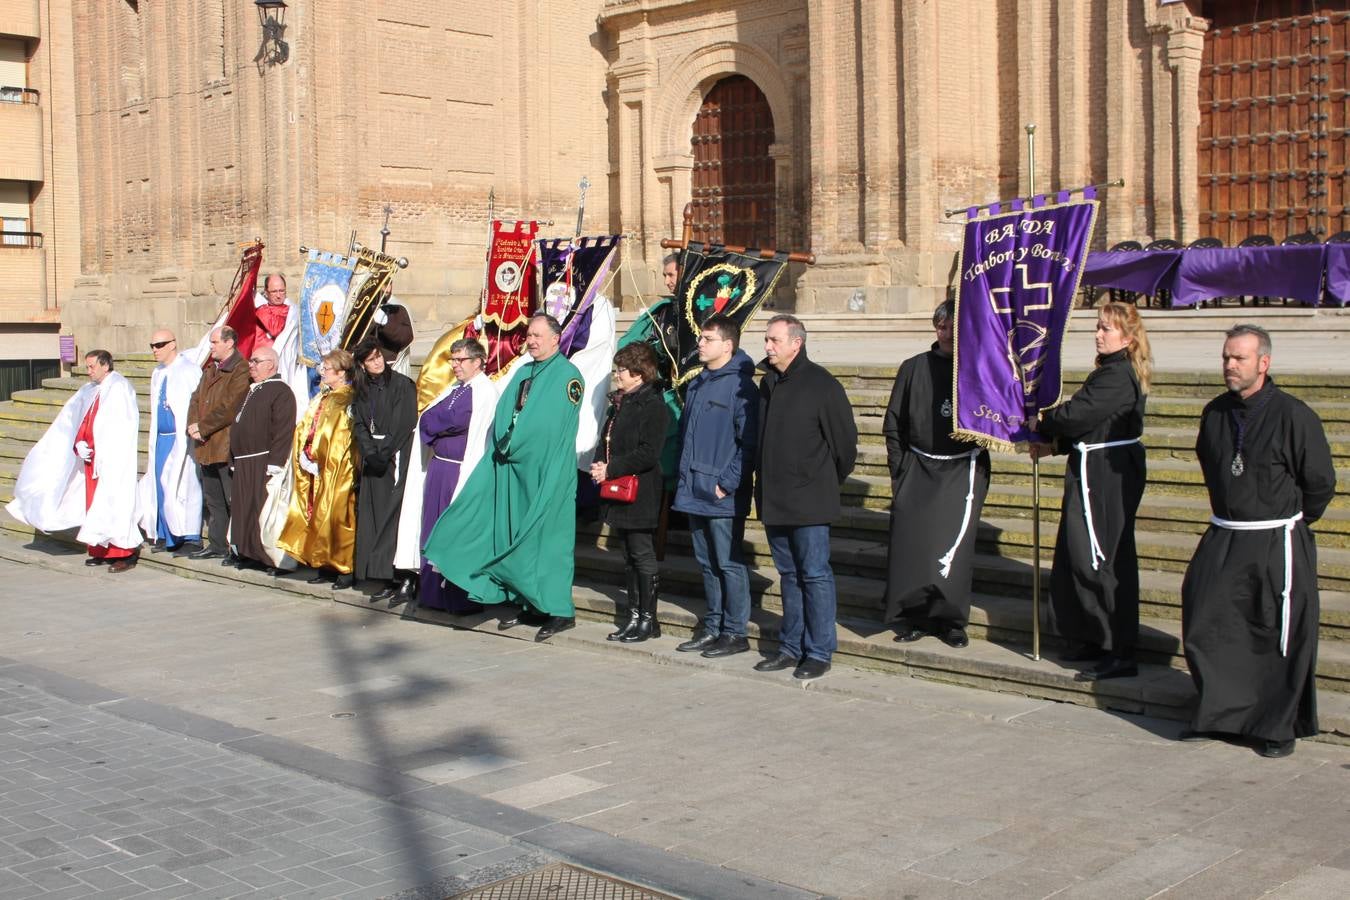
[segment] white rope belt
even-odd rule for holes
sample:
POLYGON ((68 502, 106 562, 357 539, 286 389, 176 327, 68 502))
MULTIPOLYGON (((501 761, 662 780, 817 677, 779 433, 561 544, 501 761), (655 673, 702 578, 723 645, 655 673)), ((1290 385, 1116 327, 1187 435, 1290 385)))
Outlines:
POLYGON ((951 461, 969 457, 968 488, 962 522, 954 544, 939 560, 941 577, 948 578, 954 556, 966 535, 971 517, 975 492, 975 479, 978 456, 982 450, 977 448, 966 453, 945 455, 930 453, 911 446, 910 450, 921 456, 938 461, 951 461))
POLYGON ((254 458, 267 455, 270 451, 265 449, 264 451, 236 456, 234 458, 236 461, 245 459, 254 458))
POLYGON ((433 457, 437 460, 445 462, 450 463, 462 464, 463 460, 461 459, 455 459, 444 457, 433 453, 433 457))
POLYGON ((1304 519, 1301 511, 1295 515, 1286 519, 1243 521, 1228 520, 1212 515, 1209 520, 1212 525, 1230 530, 1247 531, 1273 530, 1281 527, 1284 531, 1284 571, 1282 597, 1280 648, 1281 656, 1287 656, 1288 635, 1293 575, 1293 559, 1292 536, 1296 523, 1304 519))
POLYGON ((1090 492, 1087 465, 1088 453, 1092 451, 1141 443, 1141 438, 1136 438, 1090 444, 1079 442, 1073 445, 1080 453, 1080 476, 1081 494, 1084 518, 1090 542, 1091 562, 1094 571, 1099 568, 1099 561, 1104 561, 1105 557, 1097 538, 1090 503, 1090 492))

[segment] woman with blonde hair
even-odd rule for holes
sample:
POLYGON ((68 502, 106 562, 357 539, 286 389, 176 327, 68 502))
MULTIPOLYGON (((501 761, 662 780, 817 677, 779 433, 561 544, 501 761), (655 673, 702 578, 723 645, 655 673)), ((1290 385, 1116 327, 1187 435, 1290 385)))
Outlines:
POLYGON ((1080 682, 1136 676, 1135 650, 1139 624, 1139 582, 1134 520, 1146 483, 1146 456, 1141 440, 1152 362, 1147 333, 1135 306, 1110 301, 1100 307, 1096 331, 1096 366, 1070 400, 1042 412, 1037 431, 1051 441, 1031 444, 1033 458, 1056 453, 1069 453, 1051 579, 1051 621, 1058 634, 1071 644, 1063 659, 1075 662, 1095 661, 1096 665, 1076 674, 1080 682))
POLYGON ((353 355, 337 348, 324 356, 319 367, 320 393, 312 400, 295 432, 292 456, 294 486, 286 520, 277 545, 301 563, 318 570, 309 581, 317 585, 326 579, 325 569, 337 572, 334 589, 351 587, 356 523, 351 418, 353 355))

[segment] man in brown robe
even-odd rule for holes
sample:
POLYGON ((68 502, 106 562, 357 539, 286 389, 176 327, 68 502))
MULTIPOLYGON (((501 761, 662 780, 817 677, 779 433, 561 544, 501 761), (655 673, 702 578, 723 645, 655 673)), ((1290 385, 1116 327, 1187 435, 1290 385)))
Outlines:
POLYGON ((230 433, 230 451, 234 469, 231 505, 231 537, 241 568, 255 563, 276 574, 261 539, 260 518, 266 495, 268 479, 288 464, 296 418, 295 395, 277 373, 278 359, 275 351, 268 346, 254 349, 247 363, 252 382, 230 433))

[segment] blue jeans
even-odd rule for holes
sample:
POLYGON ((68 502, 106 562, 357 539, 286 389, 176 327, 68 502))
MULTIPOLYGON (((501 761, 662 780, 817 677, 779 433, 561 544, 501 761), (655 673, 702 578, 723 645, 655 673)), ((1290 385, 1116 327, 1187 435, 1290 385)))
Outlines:
POLYGON ((746 636, 750 605, 748 570, 744 562, 740 541, 735 539, 737 534, 736 519, 728 517, 708 517, 690 514, 688 518, 695 557, 701 566, 707 608, 703 626, 706 633, 714 636, 725 635, 740 637, 746 636))
POLYGON ((799 659, 808 658, 829 662, 837 646, 836 627, 836 590, 830 562, 830 529, 828 525, 765 527, 775 565, 781 580, 783 615, 779 638, 781 652, 799 659))

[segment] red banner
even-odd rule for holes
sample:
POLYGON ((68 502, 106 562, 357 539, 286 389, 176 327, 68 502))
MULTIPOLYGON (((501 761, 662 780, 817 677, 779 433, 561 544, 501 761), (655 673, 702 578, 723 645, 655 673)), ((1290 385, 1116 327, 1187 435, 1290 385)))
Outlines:
POLYGON ((237 334, 236 348, 243 357, 248 358, 252 352, 257 329, 257 316, 255 310, 255 298, 256 284, 262 261, 263 243, 255 243, 244 250, 239 269, 236 274, 232 290, 230 311, 223 324, 232 328, 237 334))
POLYGON ((528 319, 535 309, 535 281, 534 272, 537 260, 533 243, 539 225, 535 221, 506 223, 494 220, 492 224, 492 243, 488 261, 487 286, 483 312, 485 322, 494 323, 504 331, 508 331, 528 319))

